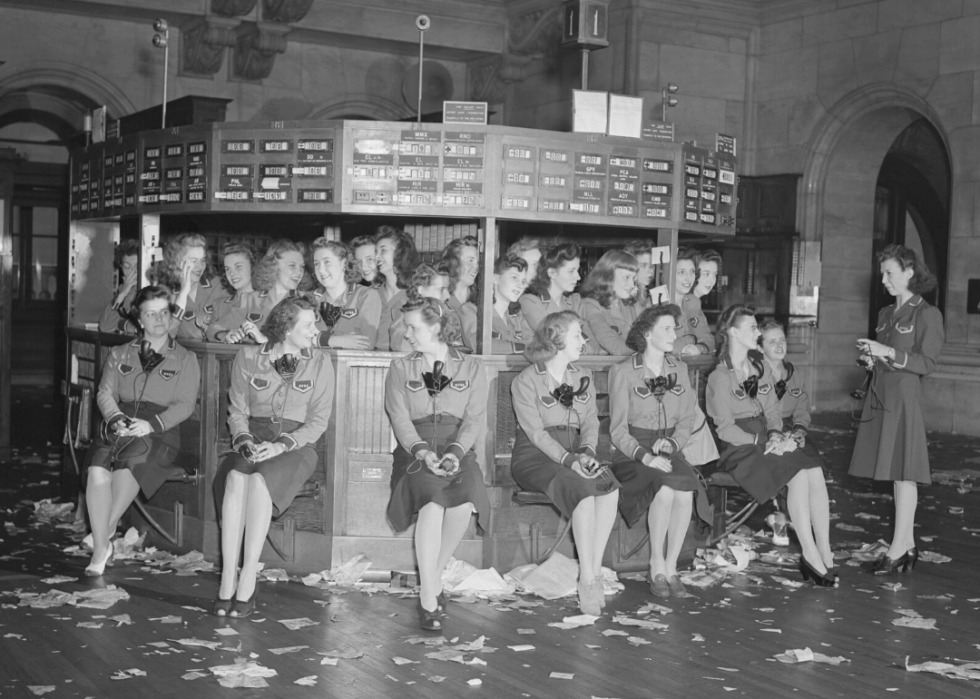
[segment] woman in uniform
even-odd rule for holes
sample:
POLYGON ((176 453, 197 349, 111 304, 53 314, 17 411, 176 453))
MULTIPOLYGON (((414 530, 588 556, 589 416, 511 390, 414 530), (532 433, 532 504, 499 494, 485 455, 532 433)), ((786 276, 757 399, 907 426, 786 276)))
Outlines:
POLYGON ((350 247, 353 251, 360 274, 360 284, 372 288, 383 286, 385 280, 378 270, 376 247, 374 235, 363 235, 355 238, 350 242, 350 247))
POLYGON ((651 592, 658 597, 689 597, 677 573, 677 563, 688 529, 695 500, 699 518, 710 528, 711 516, 705 488, 699 476, 680 452, 687 442, 695 426, 695 408, 697 396, 691 385, 686 365, 671 352, 676 336, 675 328, 680 310, 674 305, 661 304, 643 310, 625 341, 636 353, 625 361, 615 365, 609 370, 610 432, 612 443, 620 451, 611 469, 621 485, 619 511, 631 528, 646 514, 651 544, 649 583, 651 592))
POLYGON ((216 317, 218 305, 230 295, 216 278, 208 258, 206 238, 198 234, 182 234, 171 240, 164 249, 163 261, 158 283, 171 289, 174 293, 174 319, 178 322, 176 333, 177 339, 205 340, 207 328, 216 317))
POLYGON ((385 351, 392 350, 390 333, 391 325, 401 315, 401 308, 408 299, 407 291, 411 286, 411 280, 420 260, 412 237, 402 231, 389 226, 383 226, 378 229, 376 237, 378 269, 385 281, 383 286, 378 287, 382 302, 381 316, 375 349, 385 351))
POLYGON ((213 342, 223 342, 230 331, 239 329, 246 319, 246 311, 247 301, 254 292, 252 284, 252 275, 257 256, 254 246, 246 242, 227 243, 222 250, 224 273, 222 283, 230 295, 217 305, 216 319, 208 326, 206 333, 207 340, 213 342))
POLYGON ((304 297, 287 297, 270 311, 262 331, 268 340, 264 345, 243 348, 236 356, 231 372, 228 424, 234 451, 222 461, 214 482, 216 502, 221 514, 222 579, 212 612, 219 616, 249 616, 255 607, 259 558, 273 517, 281 516, 316 469, 318 458, 315 445, 327 427, 333 403, 334 378, 329 353, 310 351, 317 334, 315 306, 304 297), (245 543, 240 574, 237 564, 245 543))
POLYGON ((137 289, 139 243, 134 240, 127 240, 119 243, 114 250, 114 268, 122 274, 122 279, 112 303, 105 309, 99 321, 99 331, 108 333, 135 334, 136 328, 129 314, 137 289))
POLYGON ((449 274, 449 294, 448 305, 458 313, 462 322, 463 343, 472 350, 476 349, 477 320, 477 306, 475 302, 478 297, 477 281, 480 269, 479 256, 479 242, 475 237, 466 236, 450 241, 443 251, 441 261, 445 263, 449 274))
POLYGON ((674 302, 681 308, 681 316, 679 322, 681 328, 678 332, 678 338, 675 344, 675 353, 682 355, 710 354, 715 348, 715 341, 701 307, 700 299, 692 293, 697 277, 697 252, 689 248, 678 248, 675 266, 675 279, 674 302))
POLYGON ((533 333, 523 315, 519 300, 527 285, 527 274, 528 264, 523 258, 513 254, 507 254, 496 261, 494 271, 494 291, 492 331, 492 354, 522 354, 533 333))
POLYGON ((753 307, 737 304, 725 309, 719 320, 719 363, 709 377, 706 389, 707 411, 715 425, 721 453, 717 468, 729 472, 744 490, 760 504, 770 500, 783 488, 787 487, 787 507, 802 550, 799 567, 803 580, 813 580, 816 585, 829 587, 838 585, 829 538, 829 499, 821 466, 797 450, 796 441, 783 435, 781 414, 772 372, 757 349, 760 335, 753 307))
POLYGON ((266 340, 260 329, 273 308, 284 299, 298 295, 298 290, 304 278, 305 268, 304 258, 305 245, 288 240, 282 239, 272 243, 255 267, 252 275, 254 292, 247 297, 244 309, 245 320, 240 327, 228 330, 224 340, 227 344, 235 344, 251 341, 263 344, 266 340))
POLYGON ((806 391, 806 374, 802 369, 785 360, 787 345, 783 325, 774 320, 767 320, 760 328, 760 344, 762 352, 772 376, 782 419, 782 429, 785 436, 794 439, 801 450, 805 449, 808 457, 821 461, 819 454, 807 440, 811 418, 809 400, 806 391))
POLYGON ((871 387, 867 394, 849 471, 853 475, 893 482, 895 510, 894 534, 889 549, 873 566, 874 574, 885 575, 912 569, 919 558, 914 536, 918 485, 931 483, 925 424, 922 408, 921 377, 934 372, 944 340, 943 318, 940 312, 920 296, 936 287, 936 279, 911 249, 898 245, 889 245, 878 255, 882 284, 897 301, 879 312, 875 339, 859 339, 860 362, 873 372, 871 387))
POLYGON ((572 363, 580 358, 585 343, 578 314, 564 310, 544 317, 524 354, 530 363, 511 384, 513 403, 519 427, 511 459, 513 477, 521 488, 546 493, 563 516, 570 519, 579 561, 578 599, 581 612, 598 616, 605 604, 601 568, 602 557, 616 517, 619 483, 596 459, 599 425, 591 371, 572 363))
POLYGON ((528 282, 535 278, 540 260, 542 256, 542 252, 540 241, 536 238, 525 236, 508 247, 507 253, 515 255, 524 259, 528 266, 527 276, 528 282))
POLYGON ((582 299, 580 312, 591 330, 602 354, 617 355, 627 355, 633 353, 626 343, 627 336, 641 309, 637 304, 636 287, 636 278, 639 266, 635 256, 620 250, 609 250, 601 257, 587 276, 581 290, 582 299))
POLYGON ((722 260, 721 255, 713 249, 709 249, 699 253, 697 263, 697 280, 692 293, 700 299, 710 293, 715 287, 722 260))
POLYGON ((467 529, 472 512, 476 512, 478 525, 486 532, 489 527, 490 505, 474 449, 484 426, 489 391, 481 361, 449 346, 459 340, 460 324, 441 301, 426 298, 408 303, 404 309, 408 341, 414 351, 405 357, 393 360, 386 380, 385 407, 398 443, 393 455, 390 498, 387 509, 387 516, 396 531, 405 531, 416 518, 414 538, 420 577, 420 595, 417 610, 420 626, 426 630, 440 630, 447 610, 440 577, 467 529))
MULTIPOLYGON (((457 312, 448 305, 449 297, 449 274, 445 262, 440 262, 433 266, 423 263, 416 268, 411 280, 411 285, 407 291, 407 299, 406 304, 416 302, 426 298, 432 299, 442 302, 450 314, 455 316, 462 328, 462 322, 457 312)), ((402 308, 395 310, 396 316, 391 325, 389 333, 390 339, 390 351, 397 352, 410 352, 412 348, 406 337, 407 327, 402 308)), ((468 353, 473 350, 464 345, 461 338, 453 346, 468 353)))
POLYGON ((377 291, 357 284, 360 274, 353 251, 344 243, 337 241, 329 241, 321 237, 311 244, 311 266, 320 285, 313 293, 311 299, 320 312, 317 326, 320 331, 315 346, 339 349, 372 350, 376 343, 382 303, 377 291))
POLYGON ((564 243, 545 249, 542 254, 535 277, 529 277, 528 289, 520 298, 521 309, 529 326, 534 332, 548 314, 564 311, 571 311, 579 315, 579 322, 586 344, 584 354, 598 354, 598 346, 594 344, 588 324, 580 315, 581 297, 574 291, 581 278, 580 271, 581 251, 575 243, 564 243))
POLYGON ((652 261, 652 245, 647 241, 635 240, 626 245, 625 252, 636 258, 638 266, 636 281, 636 303, 640 311, 652 304, 649 293, 650 286, 653 279, 655 266, 652 261))
POLYGON ((87 455, 87 477, 86 500, 93 539, 93 556, 84 574, 94 576, 102 575, 113 554, 112 537, 120 520, 141 489, 145 497, 150 498, 167 479, 180 445, 179 424, 192 415, 199 389, 200 371, 196 355, 177 344, 169 334, 171 326, 170 295, 167 288, 148 286, 139 290, 133 303, 141 334, 133 342, 113 348, 102 372, 97 399, 104 423, 87 455))

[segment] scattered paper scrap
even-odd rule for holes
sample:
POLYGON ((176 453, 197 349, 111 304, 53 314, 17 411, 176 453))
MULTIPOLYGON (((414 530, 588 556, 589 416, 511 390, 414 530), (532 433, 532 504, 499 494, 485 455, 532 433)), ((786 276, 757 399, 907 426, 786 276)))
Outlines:
POLYGON ((523 644, 521 645, 514 645, 507 647, 516 652, 530 651, 535 649, 535 646, 527 644, 523 644))
POLYGON ((570 680, 574 679, 574 673, 551 672, 549 677, 553 679, 561 679, 570 680))
POLYGON ((391 659, 396 665, 400 666, 410 664, 418 664, 418 662, 410 659, 399 656, 396 656, 391 659))
POLYGON ((56 686, 50 685, 32 685, 27 687, 34 695, 40 696, 54 691, 56 686))
POLYGON ((331 658, 350 659, 360 659, 364 654, 362 651, 350 648, 347 648, 342 650, 333 650, 325 652, 318 652, 318 654, 331 658))
POLYGON ((41 582, 48 584, 59 584, 67 582, 75 582, 79 578, 75 577, 60 575, 47 578, 41 580, 41 582))
POLYGON ((892 621, 892 625, 903 627, 924 629, 931 630, 936 630, 936 619, 918 617, 902 616, 892 621))
POLYGON ((817 652, 813 652, 809 647, 801 649, 795 649, 787 650, 773 657, 781 662, 793 664, 795 663, 812 662, 823 663, 833 665, 839 665, 843 662, 850 662, 850 660, 841 656, 833 657, 817 652))
POLYGON ((209 668, 222 686, 230 688, 246 687, 251 688, 258 688, 269 687, 265 678, 278 675, 276 670, 265 667, 254 661, 239 657, 234 664, 216 666, 209 668))
POLYGON ((182 675, 182 679, 187 680, 192 680, 210 676, 207 673, 199 671, 192 671, 182 675))
POLYGON ((912 672, 925 672, 939 674, 945 677, 955 679, 965 679, 980 680, 980 662, 972 662, 957 664, 933 661, 928 661, 917 664, 910 664, 908 655, 905 660, 905 666, 907 671, 912 672))
POLYGON ((563 622, 552 622, 547 625, 565 630, 571 629, 583 626, 593 625, 600 617, 586 614, 564 617, 563 622))
POLYGON ((222 642, 218 641, 210 641, 193 638, 187 638, 183 639, 171 639, 172 641, 181 645, 192 647, 205 647, 214 650, 220 647, 222 642))
POLYGON ((272 649, 268 651, 276 655, 282 655, 288 653, 297 652, 301 650, 309 648, 309 645, 300 645, 298 646, 284 647, 272 649))
POLYGON ((952 561, 951 557, 946 556, 934 551, 922 551, 919 556, 920 561, 932 563, 947 563, 952 561))
POLYGON ((317 625, 320 623, 307 618, 297 618, 293 619, 289 619, 279 620, 279 623, 291 630, 297 630, 308 626, 317 625))
POLYGON ((303 677, 294 681, 294 684, 298 685, 307 686, 316 686, 317 680, 318 678, 315 674, 310 676, 303 677))

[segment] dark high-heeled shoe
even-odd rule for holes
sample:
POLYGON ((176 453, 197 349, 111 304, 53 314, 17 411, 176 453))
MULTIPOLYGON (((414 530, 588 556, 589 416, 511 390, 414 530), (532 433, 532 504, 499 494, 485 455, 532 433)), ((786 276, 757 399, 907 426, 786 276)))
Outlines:
MULTIPOLYGON (((885 554, 874 563, 872 567, 872 574, 876 576, 881 576, 892 575, 901 572, 906 572, 909 568, 911 559, 909 550, 896 559, 892 559, 885 554)), ((916 550, 915 556, 917 561, 918 555, 916 550)))
POLYGON ((250 616, 254 612, 257 594, 257 586, 248 600, 243 601, 236 598, 233 602, 231 609, 230 616, 233 618, 242 618, 250 616))
POLYGON ((440 618, 438 609, 431 611, 425 609, 422 604, 421 598, 419 598, 417 604, 417 610, 420 626, 423 630, 432 631, 438 631, 442 630, 442 623, 440 618))
POLYGON ((437 606, 436 610, 440 615, 447 616, 448 601, 444 590, 436 597, 437 602, 437 606))
POLYGON ((229 615, 234 602, 234 598, 222 599, 220 595, 215 598, 212 610, 213 615, 221 617, 225 617, 229 615))
POLYGON ((799 569, 804 581, 812 580, 816 586, 827 587, 836 587, 838 582, 837 576, 829 572, 822 574, 817 571, 806 561, 805 556, 801 555, 799 561, 799 569))
POLYGON ((908 558, 908 563, 905 570, 910 570, 914 568, 919 558, 919 552, 915 546, 907 551, 906 555, 908 558))

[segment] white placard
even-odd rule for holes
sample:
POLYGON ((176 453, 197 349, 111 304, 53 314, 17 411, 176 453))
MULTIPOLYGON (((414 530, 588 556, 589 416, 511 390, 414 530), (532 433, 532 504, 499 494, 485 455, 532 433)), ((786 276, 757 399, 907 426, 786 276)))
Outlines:
POLYGON ((651 248, 651 264, 663 264, 671 262, 670 246, 661 246, 651 248))
POLYGON ((657 304, 669 302, 669 293, 667 285, 660 285, 649 290, 650 297, 652 304, 656 305, 657 304))
POLYGON ((573 90, 573 131, 577 133, 597 133, 606 134, 608 121, 608 93, 603 91, 573 90))
POLYGON ((642 138, 643 98, 622 95, 610 94, 609 101, 608 135, 635 138, 642 138))

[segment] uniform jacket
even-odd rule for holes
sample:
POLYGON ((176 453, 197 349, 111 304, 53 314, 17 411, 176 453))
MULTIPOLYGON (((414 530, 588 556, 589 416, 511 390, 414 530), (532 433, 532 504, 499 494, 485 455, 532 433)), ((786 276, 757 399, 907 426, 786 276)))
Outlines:
POLYGON ((626 344, 625 340, 633 324, 642 308, 637 304, 627 305, 617 298, 613 299, 611 306, 607 308, 602 306, 597 299, 589 297, 582 300, 581 305, 581 314, 588 324, 595 341, 600 349, 599 354, 620 355, 630 355, 633 351, 626 344))
POLYGON ((944 340, 943 318, 938 310, 916 294, 898 309, 894 304, 880 310, 876 330, 876 340, 885 345, 895 348, 895 357, 883 363, 876 362, 876 367, 883 367, 888 371, 899 371, 924 376, 934 372, 944 340))
POLYGON ((330 303, 326 297, 326 290, 321 287, 309 295, 309 300, 317 306, 317 326, 321 331, 318 341, 319 347, 327 347, 329 339, 332 335, 340 335, 359 334, 367 337, 372 347, 376 344, 381 315, 382 305, 381 299, 377 291, 357 284, 349 284, 345 292, 335 305, 343 309, 332 329, 327 327, 319 311, 320 304, 324 302, 330 303))
POLYGON ((610 433, 613 445, 626 456, 641 462, 644 456, 652 453, 640 444, 630 433, 629 428, 633 427, 654 430, 675 428, 673 434, 669 439, 673 444, 673 453, 677 453, 686 445, 695 426, 695 407, 698 399, 691 386, 687 366, 676 355, 664 354, 662 376, 674 376, 674 387, 666 391, 662 397, 662 410, 657 398, 646 385, 645 379, 654 377, 645 367, 643 355, 635 354, 626 360, 611 367, 609 371, 610 433))
MULTIPOLYGON (((784 375, 793 372, 787 381, 785 378, 785 389, 782 397, 779 401, 780 407, 780 414, 784 422, 788 419, 791 420, 794 430, 807 431, 811 423, 809 399, 806 389, 806 375, 804 371, 788 362, 784 361, 784 375)), ((773 375, 777 396, 779 396, 779 384, 773 375)))
POLYGON ((128 334, 133 335, 137 333, 137 328, 131 320, 128 314, 129 309, 131 308, 137 292, 135 286, 125 298, 121 304, 111 304, 106 307, 99 320, 99 331, 107 333, 111 333, 128 334))
MULTIPOLYGON (((552 299, 548 293, 544 292, 541 296, 531 293, 524 293, 519 300, 523 314, 530 328, 535 331, 547 315, 562 311, 573 311, 582 317, 582 301, 579 294, 562 295, 559 299, 552 299)), ((582 331, 586 341, 586 348, 583 354, 593 355, 599 353, 598 347, 588 323, 583 316, 582 321, 582 331)))
POLYGON ((402 316, 402 307, 408 299, 407 291, 400 288, 394 296, 385 299, 386 289, 383 287, 379 287, 378 293, 382 301, 381 313, 375 346, 375 350, 386 351, 399 351, 399 348, 392 345, 391 331, 393 322, 402 316))
POLYGON ((228 424, 232 437, 232 445, 236 447, 244 441, 256 441, 249 431, 249 417, 259 417, 295 421, 303 424, 292 432, 283 432, 276 441, 285 445, 288 451, 296 450, 319 439, 328 425, 334 396, 334 375, 329 353, 304 348, 299 355, 299 364, 295 375, 286 381, 276 370, 272 363, 272 343, 242 348, 234 360, 229 391, 229 411, 228 424))
POLYGON ((759 443, 759 436, 747 432, 734 423, 738 419, 764 415, 769 435, 782 432, 782 418, 771 371, 761 354, 750 350, 750 357, 754 356, 763 368, 763 375, 759 377, 757 398, 752 399, 742 388, 728 357, 724 358, 710 374, 706 388, 707 413, 713 420, 719 439, 736 446, 741 445, 759 443))
POLYGON ((493 313, 492 332, 492 354, 523 354, 527 343, 533 338, 533 333, 518 303, 516 308, 510 307, 503 318, 495 309, 493 313))
POLYGON ((454 440, 445 451, 461 459, 475 446, 478 436, 486 427, 486 410, 488 402, 488 390, 486 377, 481 360, 450 347, 443 375, 452 381, 435 397, 429 395, 423 380, 424 363, 422 353, 418 352, 393 360, 386 380, 385 407, 399 445, 417 457, 418 453, 429 448, 428 443, 420 437, 413 421, 438 414, 451 415, 462 420, 454 440))
POLYGON ((701 301, 694 293, 688 293, 683 297, 680 305, 681 311, 677 333, 677 338, 674 345, 674 352, 679 354, 684 347, 693 344, 698 345, 702 352, 706 354, 713 353, 715 349, 715 340, 701 307, 701 301))
MULTIPOLYGON (((388 350, 392 352, 409 352, 413 351, 411 346, 406 337, 407 327, 405 320, 405 314, 403 310, 404 304, 395 312, 395 317, 389 329, 389 343, 388 350)), ((460 306, 454 307, 445 303, 444 307, 447 313, 456 314, 458 320, 462 329, 465 322, 456 309, 460 306)), ((470 350, 476 349, 466 344, 465 339, 465 333, 462 333, 459 342, 461 345, 470 350)))
POLYGON ((574 398, 572 407, 568 409, 562 406, 552 394, 552 390, 557 387, 552 380, 544 363, 536 363, 525 368, 511 384, 513 403, 518 423, 532 443, 553 461, 569 465, 573 455, 547 432, 546 428, 560 426, 578 427, 581 431, 578 452, 595 456, 598 441, 599 427, 595 395, 595 388, 591 371, 569 363, 565 380, 575 391, 579 388, 581 379, 586 376, 590 382, 588 390, 582 395, 574 398))
POLYGON ((239 329, 246 319, 248 302, 249 298, 258 292, 252 291, 242 293, 236 293, 222 300, 215 305, 216 311, 216 316, 207 329, 205 334, 207 341, 214 342, 223 341, 225 336, 229 331, 239 329))
POLYGON ((471 350, 475 351, 477 347, 477 327, 478 323, 477 319, 478 313, 476 305, 469 301, 461 304, 455 296, 451 295, 446 304, 455 311, 459 317, 462 329, 462 343, 471 350))
POLYGON ((194 300, 188 298, 186 309, 175 305, 173 317, 179 323, 176 336, 180 339, 205 340, 207 328, 217 316, 217 310, 220 303, 229 296, 227 292, 217 279, 201 280, 194 300))
POLYGON ((192 414, 196 403, 200 384, 200 369, 196 355, 178 344, 170 337, 161 352, 166 359, 147 376, 143 371, 139 357, 140 337, 132 342, 115 347, 111 351, 101 377, 97 398, 97 404, 106 422, 111 425, 125 416, 119 407, 119 403, 148 403, 167 408, 149 420, 153 432, 164 432, 184 421, 192 414))

